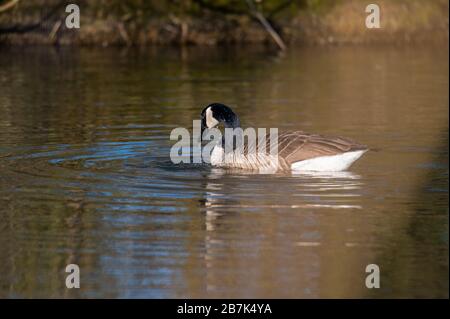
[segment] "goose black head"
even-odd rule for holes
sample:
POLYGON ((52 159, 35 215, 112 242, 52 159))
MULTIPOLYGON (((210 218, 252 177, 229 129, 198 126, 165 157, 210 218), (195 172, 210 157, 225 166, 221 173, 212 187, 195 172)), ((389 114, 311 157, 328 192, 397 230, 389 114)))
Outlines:
POLYGON ((235 128, 240 127, 240 122, 238 117, 231 109, 231 108, 223 104, 217 103, 212 103, 203 109, 201 113, 201 133, 203 136, 203 132, 206 128, 210 129, 216 126, 220 123, 223 123, 226 128, 235 128))

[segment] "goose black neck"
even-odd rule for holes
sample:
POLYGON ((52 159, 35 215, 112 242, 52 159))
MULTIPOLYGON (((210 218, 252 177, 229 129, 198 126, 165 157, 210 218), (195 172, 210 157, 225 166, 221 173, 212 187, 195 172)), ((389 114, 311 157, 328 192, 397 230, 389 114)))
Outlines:
POLYGON ((223 122, 225 127, 228 128, 240 128, 240 121, 237 115, 234 115, 234 117, 228 120, 223 122))
MULTIPOLYGON (((223 123, 224 127, 233 129, 240 128, 240 122, 239 118, 231 109, 231 108, 223 104, 217 103, 213 103, 208 106, 210 109, 215 119, 219 122, 223 123)), ((230 147, 225 148, 234 150, 238 142, 242 140, 241 131, 239 130, 233 132, 234 135, 232 139, 226 141, 225 136, 227 133, 222 137, 222 147, 225 147, 227 143, 230 147)))
POLYGON ((236 128, 240 127, 240 121, 238 117, 231 109, 231 108, 223 104, 218 103, 214 103, 209 105, 216 120, 223 123, 223 125, 227 128, 236 128))

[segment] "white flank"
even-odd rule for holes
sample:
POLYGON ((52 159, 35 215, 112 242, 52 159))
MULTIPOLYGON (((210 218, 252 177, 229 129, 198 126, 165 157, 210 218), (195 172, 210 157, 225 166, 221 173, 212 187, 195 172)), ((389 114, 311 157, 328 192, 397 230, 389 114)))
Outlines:
POLYGON ((331 156, 323 156, 301 161, 293 163, 291 166, 291 169, 297 171, 335 171, 343 171, 349 168, 352 164, 354 162, 362 156, 367 150, 359 150, 331 156))
MULTIPOLYGON (((305 172, 309 171, 322 172, 335 172, 344 171, 349 168, 352 164, 364 154, 368 150, 359 150, 331 156, 323 156, 297 162, 291 164, 291 170, 298 172, 305 172)), ((259 158, 259 161, 254 159, 251 155, 247 158, 244 156, 236 156, 236 154, 224 154, 224 150, 220 145, 216 145, 213 149, 210 159, 211 165, 221 167, 231 167, 253 169, 258 169, 264 172, 266 171, 271 172, 277 170, 277 165, 272 161, 270 156, 264 156, 259 158)))

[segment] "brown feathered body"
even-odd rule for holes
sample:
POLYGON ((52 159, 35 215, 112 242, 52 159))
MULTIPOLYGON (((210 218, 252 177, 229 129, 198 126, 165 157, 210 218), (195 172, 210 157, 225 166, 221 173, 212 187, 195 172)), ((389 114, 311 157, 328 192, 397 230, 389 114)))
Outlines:
MULTIPOLYGON (((312 134, 301 131, 286 131, 278 134, 278 143, 271 143, 270 134, 267 134, 265 140, 258 142, 258 147, 254 144, 244 144, 243 151, 238 151, 225 153, 222 147, 214 150, 212 156, 211 163, 216 166, 263 170, 271 171, 284 170, 292 170, 295 166, 302 167, 312 167, 304 164, 310 164, 312 160, 319 159, 326 165, 327 161, 332 161, 345 160, 350 163, 347 165, 341 165, 345 169, 369 149, 366 146, 347 138, 325 136, 316 134, 312 134), (352 155, 352 157, 345 155, 346 154, 352 155), (223 160, 218 160, 221 156, 223 160), (344 155, 341 159, 340 155, 344 155)), ((327 167, 320 168, 319 170, 327 170, 327 167)))

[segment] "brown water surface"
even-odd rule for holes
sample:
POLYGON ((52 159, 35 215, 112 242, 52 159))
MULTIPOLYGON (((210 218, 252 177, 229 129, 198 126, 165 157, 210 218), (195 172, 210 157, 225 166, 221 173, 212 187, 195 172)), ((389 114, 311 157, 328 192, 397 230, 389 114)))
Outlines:
POLYGON ((335 47, 291 49, 285 56, 269 54, 263 49, 150 49, 146 50, 25 48, 0 50, 0 297, 237 297, 321 298, 326 297, 448 297, 448 134, 449 80, 448 49, 413 47, 335 47), (171 129, 181 126, 190 128, 204 106, 217 100, 235 108, 244 126, 296 129, 325 134, 345 135, 373 148, 346 173, 314 175, 268 175, 212 169, 206 165, 174 165, 169 159, 171 129), (71 262, 81 266, 81 289, 65 288, 65 266, 71 262), (367 289, 365 267, 373 262, 381 268, 381 289, 367 289))

